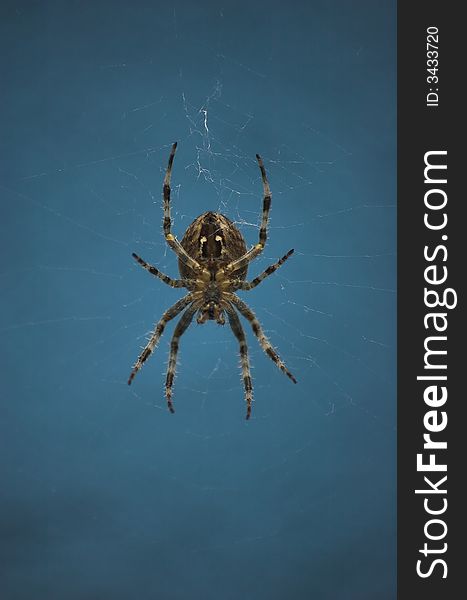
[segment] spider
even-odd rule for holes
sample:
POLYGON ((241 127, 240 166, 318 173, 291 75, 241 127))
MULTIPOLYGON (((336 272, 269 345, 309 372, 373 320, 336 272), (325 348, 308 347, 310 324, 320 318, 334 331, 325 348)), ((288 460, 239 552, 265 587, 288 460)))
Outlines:
POLYGON ((293 249, 251 281, 245 281, 249 263, 262 253, 266 243, 268 219, 271 205, 271 193, 264 165, 260 155, 256 155, 263 182, 263 206, 261 226, 259 232, 259 242, 248 250, 244 238, 234 223, 222 214, 215 212, 205 212, 190 224, 180 242, 171 232, 172 223, 170 214, 171 174, 177 143, 173 143, 163 184, 164 219, 162 224, 167 245, 177 254, 180 279, 172 279, 133 253, 133 258, 147 271, 173 288, 185 288, 190 292, 177 302, 164 313, 136 362, 128 380, 129 385, 157 345, 168 322, 184 311, 176 327, 171 341, 165 388, 168 410, 173 413, 172 391, 180 338, 190 325, 197 312, 197 324, 202 324, 211 319, 221 325, 225 324, 225 313, 233 333, 238 340, 247 409, 246 419, 250 419, 253 390, 246 338, 237 311, 250 322, 253 331, 264 351, 291 381, 297 382, 266 337, 258 320, 252 310, 234 293, 238 290, 251 290, 279 268, 294 253, 293 249))

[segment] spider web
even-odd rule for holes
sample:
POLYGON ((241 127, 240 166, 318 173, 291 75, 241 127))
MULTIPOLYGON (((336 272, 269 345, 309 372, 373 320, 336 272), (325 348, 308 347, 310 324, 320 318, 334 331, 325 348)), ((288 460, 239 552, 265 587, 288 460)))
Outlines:
MULTIPOLYGON (((8 222, 18 238, 15 266, 6 266, 2 272, 7 307, 0 331, 9 346, 19 348, 4 360, 14 379, 23 377, 30 398, 34 381, 41 378, 41 396, 67 400, 65 409, 53 401, 56 422, 66 427, 71 414, 82 427, 80 444, 91 453, 119 435, 136 445, 144 423, 158 435, 175 436, 187 451, 207 459, 214 446, 224 459, 249 438, 246 448, 257 451, 255 458, 239 449, 238 464, 247 464, 259 479, 287 482, 292 475, 305 470, 324 445, 331 464, 330 438, 344 452, 356 427, 372 447, 380 438, 395 440, 395 200, 394 173, 394 139, 377 140, 377 150, 384 160, 380 171, 367 170, 374 142, 370 135, 354 141, 353 132, 320 115, 320 104, 309 107, 289 101, 280 84, 274 89, 285 97, 279 103, 259 92, 274 78, 274 43, 267 45, 258 58, 246 61, 225 33, 227 20, 221 10, 216 16, 216 41, 199 41, 198 34, 177 9, 168 8, 162 22, 176 43, 183 41, 188 48, 173 57, 170 75, 148 49, 132 55, 87 60, 96 83, 108 86, 101 104, 86 105, 81 95, 71 111, 79 123, 64 119, 64 134, 42 157, 40 144, 2 184, 3 196, 20 209, 8 222), (125 384, 133 364, 162 313, 183 295, 153 278, 130 259, 133 251, 168 275, 177 277, 177 259, 166 245, 162 233, 162 182, 172 141, 179 142, 172 175, 172 229, 179 239, 192 220, 207 210, 218 210, 234 221, 249 245, 257 243, 262 204, 262 184, 254 153, 262 154, 273 195, 267 245, 263 254, 249 266, 249 280, 294 247, 294 256, 251 292, 238 292, 256 313, 268 337, 299 382, 295 387, 262 352, 247 322, 243 322, 249 345, 255 399, 251 421, 246 424, 237 342, 228 326, 192 324, 181 340, 174 396, 176 416, 168 415, 163 390, 172 323, 130 388, 125 384), (18 366, 27 348, 43 354, 37 365, 26 361, 26 378, 18 366), (251 444, 252 425, 268 440, 267 450, 251 444), (33 255, 18 251, 25 239, 32 245, 33 255), (380 183, 383 172, 390 172, 383 190, 380 183)), ((172 493, 215 500, 242 494, 246 484, 232 463, 225 478, 207 466, 197 467, 188 476, 175 457, 168 458, 172 475, 161 475, 161 486, 168 486, 172 493)), ((209 544, 210 548, 258 547, 284 535, 282 524, 274 519, 250 523, 252 533, 232 531, 209 544)), ((32 410, 46 432, 54 428, 40 404, 32 410)), ((355 40, 349 51, 354 62, 365 59, 366 48, 355 40)), ((336 493, 325 479, 316 502, 333 499, 336 493)), ((298 494, 292 498, 298 512, 305 511, 307 498, 298 494)), ((204 542, 190 542, 188 551, 194 555, 204 552, 204 542)), ((365 469, 375 468, 372 457, 364 457, 365 469)), ((126 455, 137 451, 127 447, 118 451, 126 455)), ((19 410, 31 410, 29 399, 19 410)))
MULTIPOLYGON (((28 191, 6 190, 48 215, 56 227, 62 220, 84 246, 91 237, 98 241, 104 257, 124 248, 125 261, 117 272, 97 266, 103 256, 96 256, 96 263, 72 267, 62 259, 28 268, 24 273, 45 272, 58 281, 75 273, 88 278, 89 285, 115 280, 126 292, 126 301, 94 314, 73 312, 60 317, 8 323, 3 332, 34 328, 44 329, 59 323, 108 322, 110 331, 77 351, 99 353, 93 361, 94 376, 111 385, 122 386, 128 373, 110 375, 115 356, 132 348, 135 358, 154 326, 147 327, 147 311, 154 312, 154 322, 176 298, 173 290, 163 290, 163 284, 146 276, 126 258, 133 249, 167 274, 177 275, 177 261, 165 244, 161 230, 162 208, 160 189, 171 143, 144 146, 168 111, 175 113, 181 131, 173 175, 172 200, 173 229, 180 239, 189 223, 201 212, 214 209, 227 215, 240 229, 250 245, 257 241, 261 211, 262 189, 254 153, 248 150, 267 124, 252 113, 238 110, 224 100, 222 79, 218 79, 206 97, 198 103, 183 86, 183 77, 179 98, 163 98, 127 108, 120 116, 122 132, 133 132, 133 140, 142 149, 118 155, 110 155, 22 177, 17 186, 28 191), (44 202, 42 190, 57 183, 68 187, 67 193, 76 194, 76 186, 91 216, 83 219, 65 204, 61 208, 44 202), (113 180, 114 190, 100 184, 110 174, 113 180)), ((256 310, 269 338, 308 388, 317 377, 324 385, 322 394, 309 393, 311 401, 327 416, 350 405, 377 422, 382 417, 362 402, 341 375, 341 363, 387 385, 390 380, 378 366, 377 356, 384 362, 394 351, 394 341, 365 328, 350 340, 344 332, 352 330, 352 314, 330 308, 322 299, 328 293, 354 302, 354 294, 369 304, 394 298, 394 282, 378 273, 394 262, 395 252, 385 244, 374 247, 363 244, 360 252, 348 252, 334 245, 339 236, 335 234, 323 250, 308 236, 321 227, 331 232, 350 225, 356 237, 361 234, 360 220, 365 214, 384 219, 393 218, 395 206, 389 203, 355 203, 349 194, 323 200, 314 196, 318 184, 343 174, 353 153, 314 125, 304 122, 299 124, 316 148, 317 157, 305 156, 285 143, 270 146, 264 159, 273 191, 273 207, 269 228, 269 240, 265 252, 249 266, 250 278, 277 260, 291 246, 295 247, 294 257, 260 287, 269 289, 269 294, 259 288, 244 297, 256 310), (333 368, 324 367, 321 355, 331 356, 333 368), (329 337, 314 334, 317 329, 329 332, 329 337)), ((207 326, 196 337, 184 336, 179 371, 192 368, 186 358, 199 344, 208 358, 188 378, 198 384, 191 388, 183 376, 177 383, 177 395, 185 394, 204 406, 207 396, 214 395, 217 385, 242 397, 241 381, 231 358, 238 350, 230 332, 207 326)), ((166 356, 170 331, 137 379, 148 377, 148 370, 161 371, 154 364, 166 356)), ((266 396, 274 384, 256 380, 257 395, 266 396)), ((249 335, 253 368, 261 352, 254 338, 249 335)), ((147 402, 165 411, 164 398, 155 401, 152 389, 147 402)), ((234 66, 259 78, 265 77, 239 62, 234 66)), ((135 384, 129 392, 137 399, 143 399, 135 384)), ((71 364, 77 352, 75 347, 65 359, 71 364)), ((129 67, 124 64, 101 67, 116 70, 129 67)), ((267 406, 263 406, 261 418, 268 417, 267 406)), ((219 55, 222 66, 229 58, 219 55)))

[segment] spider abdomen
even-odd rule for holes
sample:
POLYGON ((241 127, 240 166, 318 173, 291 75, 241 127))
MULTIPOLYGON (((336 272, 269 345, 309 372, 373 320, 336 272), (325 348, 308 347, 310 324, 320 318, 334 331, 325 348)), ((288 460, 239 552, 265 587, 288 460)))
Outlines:
MULTIPOLYGON (((214 273, 222 267, 243 256, 247 250, 244 238, 233 222, 222 214, 209 211, 196 218, 187 229, 180 243, 188 254, 200 264, 205 266, 214 273)), ((179 260, 179 270, 182 277, 187 279, 196 278, 191 268, 179 260)), ((245 279, 247 273, 248 265, 233 274, 236 279, 245 279)))

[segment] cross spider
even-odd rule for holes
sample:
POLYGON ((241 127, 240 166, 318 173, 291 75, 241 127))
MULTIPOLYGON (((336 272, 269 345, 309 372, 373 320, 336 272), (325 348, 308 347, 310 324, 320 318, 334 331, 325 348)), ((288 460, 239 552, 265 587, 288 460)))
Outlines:
POLYGON ((293 253, 293 249, 251 281, 246 281, 248 264, 263 251, 267 237, 267 227, 271 201, 271 193, 263 162, 260 156, 256 155, 261 173, 264 192, 262 218, 258 243, 248 250, 244 238, 236 226, 223 214, 208 211, 197 218, 188 227, 180 243, 171 231, 170 200, 171 190, 170 186, 171 174, 177 143, 173 143, 163 186, 164 215, 163 226, 166 242, 177 256, 181 279, 172 279, 133 253, 134 259, 145 269, 171 287, 188 289, 189 293, 167 310, 156 325, 154 331, 135 364, 128 380, 129 385, 157 345, 167 323, 185 310, 175 329, 171 342, 165 388, 169 412, 173 413, 172 390, 180 338, 192 322, 194 315, 198 312, 197 323, 202 324, 209 320, 214 320, 223 326, 226 312, 232 330, 239 343, 240 355, 247 408, 246 419, 250 418, 253 391, 246 338, 236 310, 249 321, 262 349, 293 382, 298 382, 282 361, 266 337, 254 313, 234 292, 238 290, 251 290, 279 268, 293 253))

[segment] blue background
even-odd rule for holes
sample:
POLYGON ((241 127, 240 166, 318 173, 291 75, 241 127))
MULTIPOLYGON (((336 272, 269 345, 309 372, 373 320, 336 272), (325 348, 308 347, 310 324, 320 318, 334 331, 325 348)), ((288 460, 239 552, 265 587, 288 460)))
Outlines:
POLYGON ((2 599, 282 599, 355 600, 395 598, 395 110, 395 3, 362 1, 244 2, 2 2, 1 222, 2 456, 1 523, 2 599), (217 209, 236 221, 249 245, 257 241, 262 192, 255 152, 263 155, 274 196, 266 253, 249 268, 251 278, 293 246, 296 255, 252 292, 242 292, 299 383, 295 387, 264 354, 245 322, 253 367, 255 398, 252 419, 246 423, 237 344, 228 327, 194 324, 183 337, 174 399, 176 415, 168 414, 162 391, 172 325, 130 389, 125 382, 147 334, 165 309, 183 295, 147 274, 130 258, 133 251, 175 277, 178 263, 163 241, 161 187, 170 145, 179 140, 173 176, 174 231, 180 237, 196 215, 217 209))

